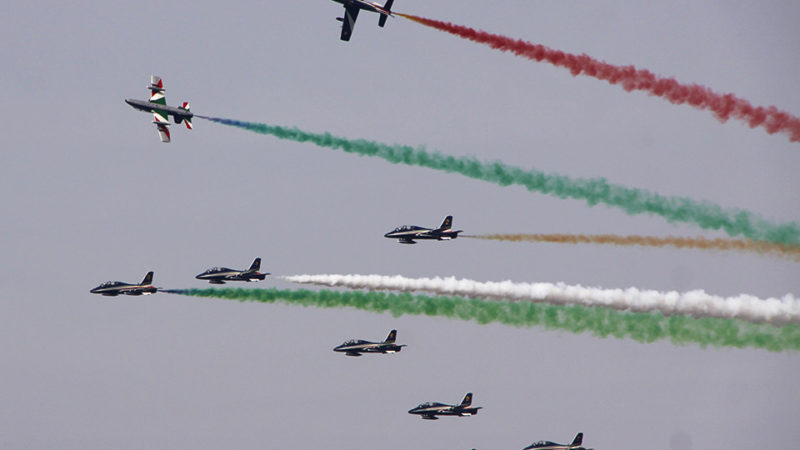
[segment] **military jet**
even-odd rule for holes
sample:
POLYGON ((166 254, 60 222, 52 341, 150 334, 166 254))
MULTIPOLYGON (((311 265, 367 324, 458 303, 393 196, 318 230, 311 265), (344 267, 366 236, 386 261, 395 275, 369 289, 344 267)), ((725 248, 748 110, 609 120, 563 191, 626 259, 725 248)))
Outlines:
POLYGON ((452 216, 447 216, 439 228, 432 229, 411 225, 405 225, 397 228, 392 231, 385 234, 384 237, 393 239, 397 239, 400 244, 416 244, 415 239, 426 240, 449 240, 457 238, 459 233, 463 232, 462 230, 452 231, 452 216))
POLYGON ((379 13, 378 27, 384 27, 388 16, 392 15, 391 10, 392 4, 394 0, 386 0, 386 3, 382 6, 379 4, 363 0, 333 0, 334 2, 341 3, 345 9, 344 17, 337 17, 338 21, 342 22, 342 30, 340 38, 343 41, 349 41, 360 9, 379 13))
POLYGON ((269 273, 260 273, 261 258, 255 258, 255 259, 248 270, 236 270, 223 267, 213 267, 196 276, 196 279, 206 280, 213 284, 225 284, 225 281, 244 281, 249 282, 253 280, 264 280, 269 273))
POLYGON ((549 441, 541 441, 534 443, 523 449, 524 450, 534 450, 532 449, 541 450, 594 450, 592 449, 586 449, 580 445, 582 444, 583 433, 579 432, 574 439, 572 443, 568 445, 564 444, 560 444, 549 441))
POLYGON ((399 352, 404 345, 399 345, 395 344, 397 331, 392 329, 384 342, 372 342, 364 340, 349 340, 334 348, 333 351, 338 352, 343 352, 348 356, 353 356, 357 357, 364 353, 384 353, 382 354, 399 352))
POLYGON ((153 75, 151 78, 151 83, 148 87, 151 93, 149 101, 133 99, 126 99, 125 102, 134 108, 147 112, 153 113, 154 118, 153 122, 156 126, 162 142, 166 143, 170 142, 169 121, 169 115, 172 115, 175 123, 179 125, 182 121, 189 130, 193 128, 191 120, 194 114, 190 112, 190 106, 189 102, 183 102, 181 107, 174 107, 166 105, 163 83, 160 77, 153 75))
POLYGON ((121 294, 137 296, 152 294, 158 291, 159 288, 152 286, 153 272, 148 272, 140 284, 131 284, 118 281, 108 281, 91 290, 90 293, 99 294, 105 296, 117 296, 121 294))
POLYGON ((439 420, 436 416, 440 415, 459 416, 468 416, 476 414, 481 407, 471 407, 472 393, 467 393, 460 405, 451 405, 435 402, 430 402, 424 403, 408 411, 409 414, 413 414, 420 415, 422 419, 431 420, 439 420))

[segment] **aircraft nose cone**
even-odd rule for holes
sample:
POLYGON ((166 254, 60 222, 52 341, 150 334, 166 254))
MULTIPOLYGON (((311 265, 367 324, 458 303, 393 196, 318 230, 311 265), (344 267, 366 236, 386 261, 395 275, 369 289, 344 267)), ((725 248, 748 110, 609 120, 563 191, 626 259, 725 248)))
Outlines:
POLYGON ((384 234, 384 237, 388 238, 392 236, 389 236, 393 233, 391 232, 386 232, 388 233, 384 234))
POLYGON ((203 279, 203 275, 205 274, 199 274, 194 278, 202 280, 203 279))

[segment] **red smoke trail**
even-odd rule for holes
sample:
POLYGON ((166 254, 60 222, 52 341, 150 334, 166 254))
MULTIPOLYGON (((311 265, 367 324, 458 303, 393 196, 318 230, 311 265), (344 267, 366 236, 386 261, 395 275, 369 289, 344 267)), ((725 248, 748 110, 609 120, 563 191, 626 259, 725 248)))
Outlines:
POLYGON ((543 46, 441 21, 398 13, 396 14, 427 26, 503 51, 508 51, 520 56, 539 62, 544 61, 557 66, 569 69, 573 76, 583 74, 607 81, 611 84, 619 84, 627 91, 640 90, 665 99, 675 104, 687 103, 693 107, 712 111, 716 118, 723 122, 732 117, 744 121, 752 128, 763 126, 769 134, 780 133, 787 134, 791 142, 800 142, 800 119, 773 106, 765 107, 755 107, 745 100, 738 98, 732 94, 719 94, 706 87, 695 84, 682 84, 674 79, 660 77, 647 70, 638 69, 633 66, 617 66, 597 60, 585 54, 578 55, 563 52, 543 46))

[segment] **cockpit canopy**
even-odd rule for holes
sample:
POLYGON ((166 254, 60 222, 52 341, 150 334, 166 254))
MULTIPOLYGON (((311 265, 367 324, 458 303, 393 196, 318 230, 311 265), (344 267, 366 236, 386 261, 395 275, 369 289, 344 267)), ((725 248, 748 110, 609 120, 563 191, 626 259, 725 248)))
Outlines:
POLYGON ((346 346, 356 344, 356 340, 352 339, 345 341, 342 345, 346 346))
POLYGON ((398 227, 392 231, 395 232, 409 231, 413 230, 420 229, 420 227, 412 225, 405 225, 398 227))
POLYGON ((231 270, 224 267, 213 267, 208 269, 203 273, 213 273, 218 272, 229 271, 231 270))
POLYGON ((419 407, 417 408, 425 408, 432 407, 438 405, 438 403, 434 402, 426 402, 417 406, 419 407))
POLYGON ((541 447, 546 446, 557 445, 559 445, 555 443, 550 441, 539 441, 534 443, 530 446, 537 447, 541 447))
POLYGON ((125 284, 125 283, 118 281, 108 281, 103 283, 98 287, 103 288, 108 287, 125 284))

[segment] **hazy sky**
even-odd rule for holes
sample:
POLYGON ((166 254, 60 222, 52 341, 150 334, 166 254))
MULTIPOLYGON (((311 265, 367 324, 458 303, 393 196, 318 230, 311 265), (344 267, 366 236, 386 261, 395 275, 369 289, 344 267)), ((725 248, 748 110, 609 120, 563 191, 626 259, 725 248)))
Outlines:
MULTIPOLYGON (((723 236, 650 216, 629 217, 619 210, 541 195, 420 168, 413 168, 276 139, 196 119, 194 131, 173 125, 171 144, 160 143, 150 117, 125 105, 124 98, 146 98, 150 74, 163 76, 170 105, 189 100, 195 113, 292 126, 350 137, 414 145, 578 177, 602 176, 615 183, 752 210, 775 222, 800 221, 800 145, 734 121, 721 125, 713 115, 506 54, 395 17, 381 30, 374 14, 361 13, 350 43, 339 41, 341 6, 330 1, 258 2, 7 2, 0 7, 3 101, 0 117, 0 290, 0 448, 182 448, 519 449, 540 438, 568 443, 579 430, 594 449, 689 449, 782 447, 800 440, 799 355, 633 341, 429 318, 159 295, 112 299, 87 293, 104 280, 138 281, 152 269, 157 287, 206 287, 193 276, 211 266, 245 267, 258 255, 272 274, 339 273, 466 277, 484 281, 557 282, 612 288, 703 289, 715 295, 753 294, 761 297, 800 293, 797 263, 752 255, 675 250, 503 243, 465 239, 402 246, 381 236, 399 224, 438 225, 447 213, 467 233, 540 232, 723 236), (406 348, 396 355, 347 358, 330 350, 348 338, 382 339, 392 327, 406 348), (476 417, 423 421, 406 411, 424 401, 458 402, 468 390, 482 409, 476 417)), ((582 2, 514 0, 504 3, 396 0, 396 10, 472 26, 621 64, 630 64, 800 114, 799 3, 791 1, 582 2)), ((272 278, 255 286, 295 287, 272 278)))

